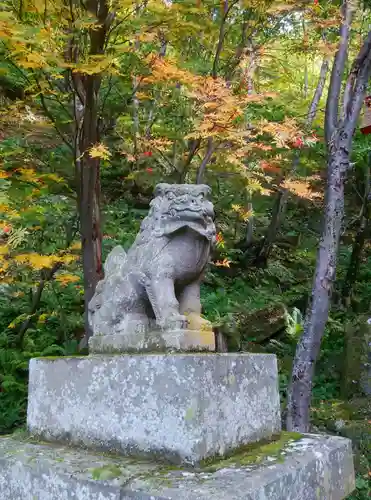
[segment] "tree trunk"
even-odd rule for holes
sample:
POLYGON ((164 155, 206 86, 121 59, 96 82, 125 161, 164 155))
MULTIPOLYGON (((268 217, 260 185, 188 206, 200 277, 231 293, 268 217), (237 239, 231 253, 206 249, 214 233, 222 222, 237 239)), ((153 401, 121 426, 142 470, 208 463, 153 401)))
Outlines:
POLYGON ((349 307, 353 288, 354 285, 357 280, 360 264, 361 257, 368 232, 369 232, 368 221, 367 217, 362 217, 362 221, 355 237, 349 264, 343 286, 342 293, 342 301, 345 307, 349 307))
POLYGON ((307 433, 309 425, 311 393, 315 364, 328 317, 332 287, 335 278, 337 255, 344 211, 344 184, 349 161, 353 137, 366 91, 371 71, 371 30, 368 34, 353 63, 347 79, 343 95, 341 94, 342 86, 342 79, 348 55, 349 38, 354 6, 350 0, 343 0, 341 11, 342 17, 339 46, 334 60, 326 106, 325 123, 325 135, 328 153, 327 183, 323 227, 318 252, 310 304, 305 317, 303 333, 296 350, 288 395, 287 418, 287 429, 307 433))
POLYGON ((280 189, 278 193, 274 204, 273 209, 271 220, 267 230, 267 233, 264 239, 262 244, 259 248, 255 260, 255 265, 262 267, 266 266, 270 253, 272 249, 282 222, 283 215, 285 211, 288 195, 288 189, 280 189))
POLYGON ((369 223, 370 182, 371 151, 368 156, 368 162, 367 169, 364 176, 361 190, 363 190, 363 201, 360 216, 357 227, 357 232, 354 241, 350 260, 342 290, 342 301, 344 306, 348 307, 350 304, 353 287, 357 279, 360 265, 360 261, 367 236, 368 237, 370 228, 369 223))
POLYGON ((306 27, 304 15, 303 16, 302 22, 303 34, 304 54, 304 73, 303 90, 303 94, 304 98, 307 98, 308 94, 309 83, 308 82, 308 40, 307 27, 306 27))
POLYGON ((219 31, 219 35, 218 42, 212 68, 212 77, 217 78, 220 57, 222 50, 224 42, 226 26, 226 22, 230 7, 229 4, 229 0, 224 0, 222 17, 219 31))
POLYGON ((316 360, 318 356, 322 337, 328 317, 332 287, 335 277, 336 263, 344 209, 344 183, 346 172, 349 167, 349 156, 346 148, 339 147, 329 156, 328 165, 328 175, 322 235, 320 240, 313 286, 311 296, 311 302, 305 318, 303 333, 297 347, 293 369, 291 390, 289 390, 287 424, 288 429, 303 432, 309 432, 309 418, 312 384, 316 360))
MULTIPOLYGON (((88 305, 94 294, 97 283, 103 278, 102 255, 102 239, 100 205, 101 188, 100 183, 100 158, 91 158, 89 150, 100 141, 99 132, 98 96, 101 84, 101 74, 93 74, 91 75, 83 75, 81 79, 84 91, 84 99, 81 129, 81 136, 79 143, 81 154, 81 159, 78 165, 80 180, 80 195, 79 199, 80 227, 82 246, 82 254, 84 281, 85 323, 85 335, 80 345, 81 348, 86 347, 88 339, 92 334, 88 319, 88 305)), ((108 16, 109 10, 107 2, 95 0, 91 0, 87 4, 88 11, 97 18, 97 25, 90 30, 90 55, 100 55, 104 53, 107 31, 109 27, 108 16)))
POLYGON ((215 351, 221 353, 227 353, 228 351, 228 347, 226 339, 223 333, 217 328, 214 329, 215 341, 215 351))
POLYGON ((315 118, 317 112, 318 106, 322 96, 326 81, 327 74, 329 69, 329 58, 324 58, 321 66, 319 79, 308 111, 307 120, 306 126, 310 129, 315 118))
POLYGON ((253 95, 255 91, 254 84, 254 76, 256 64, 256 57, 255 48, 252 42, 250 42, 249 59, 249 61, 246 74, 247 88, 248 95, 253 95))
POLYGON ((213 139, 210 137, 208 140, 206 153, 199 168, 197 172, 196 183, 196 184, 200 184, 203 183, 204 175, 207 165, 209 162, 215 150, 214 144, 213 143, 213 139))
POLYGON ((85 344, 92 333, 88 321, 88 305, 94 294, 97 283, 103 277, 101 245, 102 241, 100 206, 100 158, 90 158, 89 149, 98 142, 98 121, 96 88, 98 83, 96 75, 88 75, 86 79, 85 88, 86 93, 81 143, 83 154, 81 160, 80 173, 81 177, 80 184, 80 226, 82 246, 82 254, 84 281, 85 325, 85 344))
MULTIPOLYGON (((254 236, 254 216, 251 214, 247 222, 247 227, 245 241, 246 247, 248 247, 252 244, 254 236)), ((252 203, 248 203, 247 208, 248 212, 252 213, 253 209, 253 207, 252 203)))

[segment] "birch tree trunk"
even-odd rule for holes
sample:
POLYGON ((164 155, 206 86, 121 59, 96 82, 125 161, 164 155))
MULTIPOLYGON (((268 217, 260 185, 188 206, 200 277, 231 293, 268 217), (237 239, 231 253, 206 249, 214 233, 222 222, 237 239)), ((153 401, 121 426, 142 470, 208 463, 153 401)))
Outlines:
POLYGON ((303 334, 297 346, 292 373, 292 381, 288 399, 287 429, 306 433, 309 429, 309 412, 315 363, 318 356, 322 337, 328 317, 332 287, 335 278, 336 264, 341 227, 344 211, 344 185, 345 175, 349 165, 349 156, 345 151, 332 154, 328 162, 328 170, 327 189, 322 233, 318 249, 316 266, 310 304, 306 314, 303 334))
POLYGON ((311 393, 316 360, 318 356, 321 342, 328 317, 332 287, 335 279, 338 249, 344 210, 344 183, 349 165, 349 161, 353 135, 360 112, 371 71, 371 30, 368 35, 354 62, 346 83, 344 94, 341 101, 342 78, 348 53, 348 45, 352 15, 351 2, 344 0, 342 8, 343 19, 340 31, 339 47, 334 60, 326 109, 325 130, 328 153, 327 168, 327 182, 322 233, 319 245, 310 303, 306 313, 302 337, 298 343, 294 360, 290 387, 288 392, 287 429, 306 433, 309 429, 311 393))

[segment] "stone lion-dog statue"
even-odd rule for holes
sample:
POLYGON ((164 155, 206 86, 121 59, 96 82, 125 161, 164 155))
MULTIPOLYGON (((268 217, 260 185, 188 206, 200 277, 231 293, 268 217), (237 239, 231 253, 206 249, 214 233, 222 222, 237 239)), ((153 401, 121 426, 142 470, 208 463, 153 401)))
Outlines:
POLYGON ((115 247, 108 256, 104 267, 105 273, 104 279, 98 283, 95 294, 89 304, 89 321, 94 335, 123 335, 138 328, 154 328, 169 329, 173 328, 204 329, 212 328, 210 323, 201 317, 200 284, 216 239, 213 204, 207 199, 212 190, 206 185, 178 184, 162 184, 157 185, 148 215, 142 222, 140 231, 127 254, 121 246, 115 247))

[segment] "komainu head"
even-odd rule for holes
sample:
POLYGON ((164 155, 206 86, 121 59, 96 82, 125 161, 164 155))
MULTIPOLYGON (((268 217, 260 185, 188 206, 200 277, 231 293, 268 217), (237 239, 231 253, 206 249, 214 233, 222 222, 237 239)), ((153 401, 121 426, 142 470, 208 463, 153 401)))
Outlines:
POLYGON ((166 235, 170 235, 183 228, 187 227, 195 231, 208 239, 211 243, 215 242, 214 208, 208 197, 211 193, 210 187, 206 185, 178 184, 168 184, 162 183, 157 185, 154 192, 155 196, 150 205, 150 212, 143 222, 141 232, 151 232, 154 236, 159 237, 166 235))

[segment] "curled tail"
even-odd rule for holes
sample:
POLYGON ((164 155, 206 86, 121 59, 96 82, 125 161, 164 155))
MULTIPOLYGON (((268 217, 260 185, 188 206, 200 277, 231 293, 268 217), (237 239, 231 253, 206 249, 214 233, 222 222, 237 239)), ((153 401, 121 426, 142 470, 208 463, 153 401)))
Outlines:
POLYGON ((88 305, 88 311, 89 323, 94 332, 94 316, 95 312, 101 308, 103 299, 102 294, 107 282, 107 279, 111 276, 115 274, 119 274, 126 263, 127 259, 127 255, 125 251, 120 245, 114 247, 107 257, 106 261, 104 265, 104 279, 99 282, 96 287, 94 295, 90 301, 88 305))
POLYGON ((124 249, 120 245, 116 245, 118 246, 114 247, 107 257, 104 267, 105 278, 111 275, 120 271, 125 264, 127 260, 127 255, 124 249))

